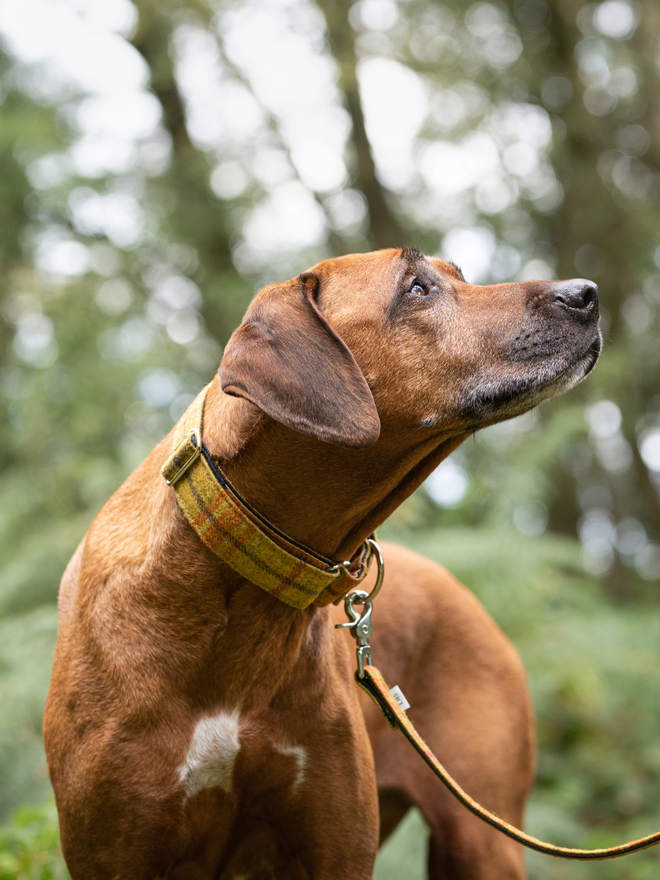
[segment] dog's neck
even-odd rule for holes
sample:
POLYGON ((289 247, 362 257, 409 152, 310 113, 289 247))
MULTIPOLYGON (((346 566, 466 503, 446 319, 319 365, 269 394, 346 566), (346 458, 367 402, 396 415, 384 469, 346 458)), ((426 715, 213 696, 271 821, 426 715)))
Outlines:
POLYGON ((381 524, 423 481, 439 462, 461 443, 466 436, 427 430, 410 433, 410 443, 402 449, 401 434, 389 443, 387 426, 375 445, 365 450, 352 450, 319 441, 285 427, 265 416, 249 402, 224 395, 216 378, 209 389, 204 420, 204 441, 212 455, 218 460, 230 481, 252 506, 282 531, 326 557, 340 561, 351 556, 359 544, 381 524))

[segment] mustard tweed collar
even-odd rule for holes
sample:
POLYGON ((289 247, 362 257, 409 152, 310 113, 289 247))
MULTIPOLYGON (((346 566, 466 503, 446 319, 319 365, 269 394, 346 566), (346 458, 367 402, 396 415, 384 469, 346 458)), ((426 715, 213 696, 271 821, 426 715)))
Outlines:
POLYGON ((252 508, 233 487, 210 454, 202 440, 204 408, 208 385, 198 396, 177 426, 173 451, 161 469, 166 482, 173 487, 179 506, 187 520, 207 547, 244 577, 287 604, 301 609, 310 605, 325 606, 340 598, 360 583, 368 572, 372 555, 368 542, 361 545, 348 563, 338 564, 318 554, 284 534, 252 508))

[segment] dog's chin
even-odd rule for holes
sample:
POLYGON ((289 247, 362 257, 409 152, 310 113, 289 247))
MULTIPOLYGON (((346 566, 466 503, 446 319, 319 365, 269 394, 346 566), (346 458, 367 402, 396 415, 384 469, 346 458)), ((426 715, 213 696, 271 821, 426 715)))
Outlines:
POLYGON ((561 394, 573 388, 589 374, 597 362, 601 349, 602 339, 599 331, 586 350, 569 364, 561 360, 555 363, 547 363, 527 376, 518 376, 497 382, 477 383, 467 397, 464 414, 479 421, 478 427, 482 427, 520 415, 544 401, 561 394))
POLYGON ((593 369, 598 359, 601 348, 600 335, 576 363, 558 374, 555 378, 541 387, 542 399, 547 399, 565 392, 579 384, 593 369))

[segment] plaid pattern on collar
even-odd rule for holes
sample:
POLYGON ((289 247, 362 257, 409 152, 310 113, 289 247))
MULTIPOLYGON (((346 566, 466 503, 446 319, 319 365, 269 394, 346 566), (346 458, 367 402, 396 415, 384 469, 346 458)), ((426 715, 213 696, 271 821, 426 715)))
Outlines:
POLYGON ((297 608, 304 608, 310 605, 325 606, 338 599, 360 584, 368 572, 372 554, 366 541, 353 556, 348 567, 334 563, 288 537, 258 514, 233 488, 202 442, 203 420, 207 386, 194 401, 177 427, 173 452, 162 467, 162 474, 175 491, 178 504, 187 520, 207 547, 244 577, 287 604, 297 608))

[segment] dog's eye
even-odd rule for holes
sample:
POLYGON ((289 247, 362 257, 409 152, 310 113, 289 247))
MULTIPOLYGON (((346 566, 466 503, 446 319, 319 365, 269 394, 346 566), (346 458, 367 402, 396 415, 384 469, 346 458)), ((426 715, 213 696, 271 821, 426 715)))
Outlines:
POLYGON ((423 286, 421 282, 415 279, 409 290, 410 293, 417 296, 427 296, 427 289, 423 286))

